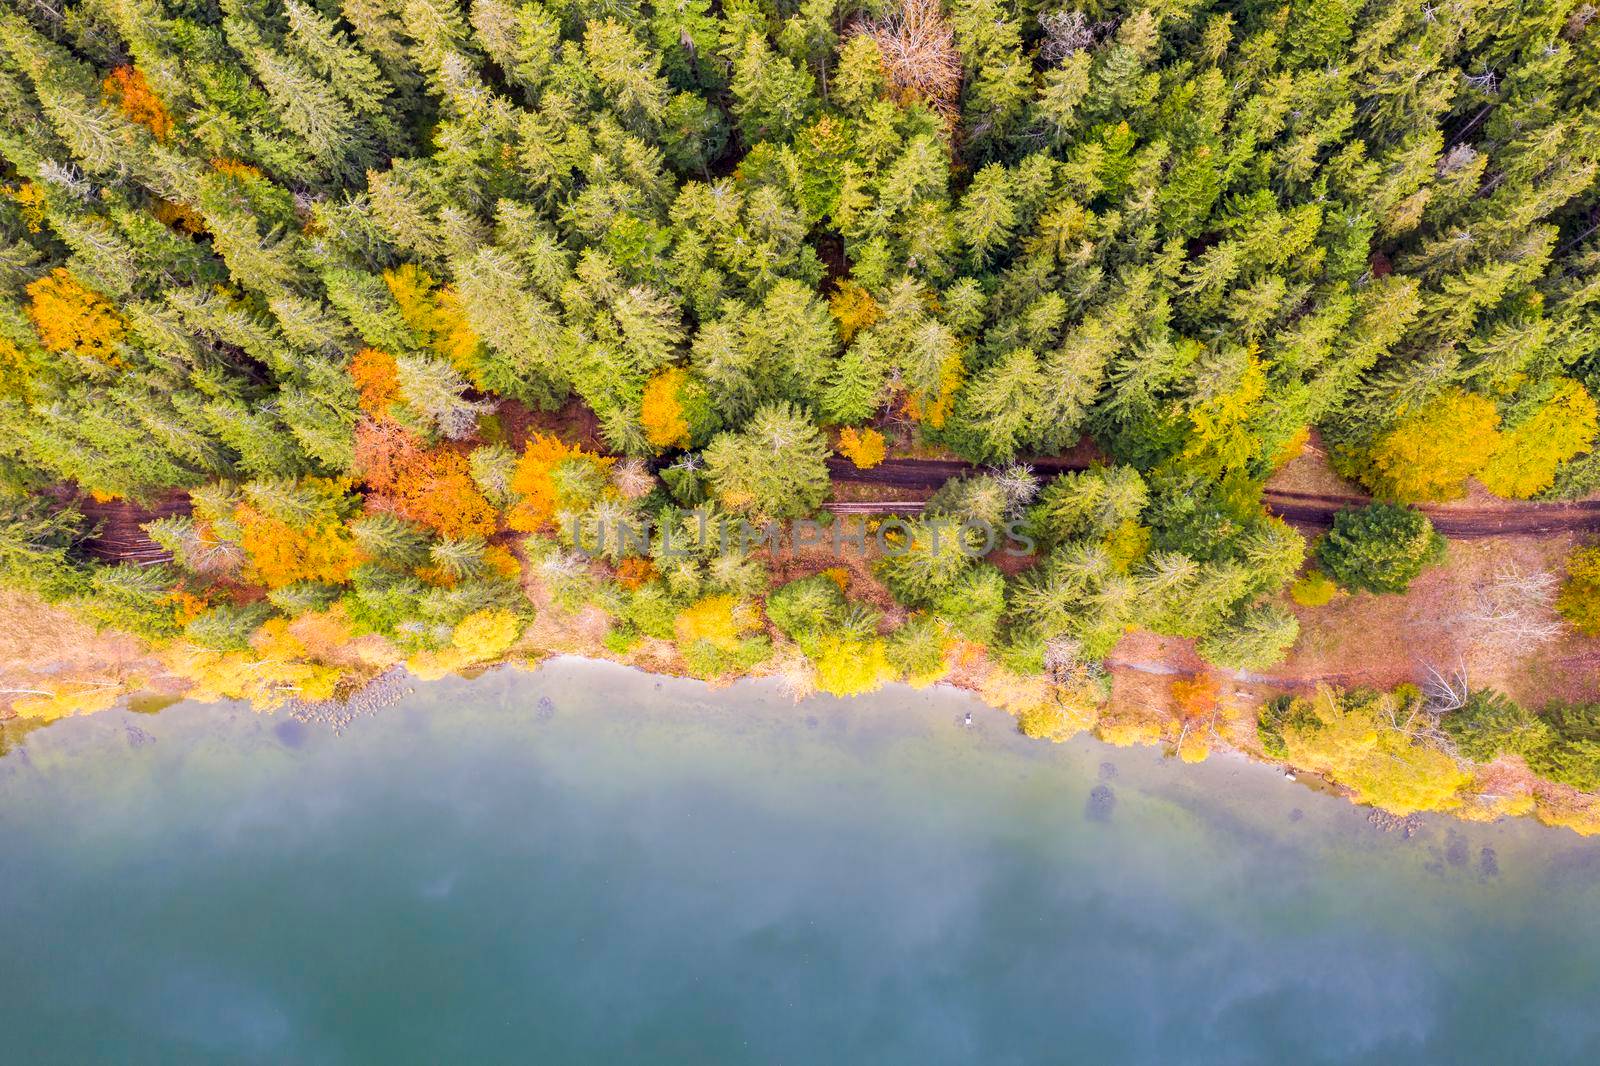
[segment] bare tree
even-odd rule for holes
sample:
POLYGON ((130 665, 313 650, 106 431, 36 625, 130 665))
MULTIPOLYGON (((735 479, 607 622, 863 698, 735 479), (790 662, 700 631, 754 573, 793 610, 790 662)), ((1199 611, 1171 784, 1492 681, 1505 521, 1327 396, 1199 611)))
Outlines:
POLYGON ((1459 658, 1455 668, 1447 673, 1432 663, 1423 664, 1426 675, 1421 686, 1424 696, 1423 706, 1434 714, 1443 714, 1458 710, 1465 705, 1471 694, 1470 678, 1464 658, 1459 658))
POLYGON ((898 91, 918 98, 952 121, 962 76, 961 56, 956 48, 953 30, 942 12, 939 0, 901 0, 899 10, 883 20, 866 23, 865 31, 878 45, 885 71, 898 91))
POLYGON ((1552 571, 1537 569, 1525 569, 1516 563, 1507 561, 1500 564, 1490 577, 1473 585, 1469 591, 1466 604, 1449 622, 1452 627, 1462 631, 1470 645, 1489 651, 1525 655, 1530 649, 1550 642, 1562 634, 1564 624, 1554 608, 1560 582, 1552 571))

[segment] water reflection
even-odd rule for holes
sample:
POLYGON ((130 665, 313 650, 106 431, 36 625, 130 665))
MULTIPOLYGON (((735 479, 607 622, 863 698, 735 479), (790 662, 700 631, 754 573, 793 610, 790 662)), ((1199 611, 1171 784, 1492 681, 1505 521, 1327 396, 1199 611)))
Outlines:
POLYGON ((868 699, 795 705, 759 683, 719 690, 571 662, 431 686, 334 730, 236 707, 172 706, 157 716, 107 713, 34 732, 0 766, 0 902, 9 918, 0 1019, 11 1062, 939 1062, 1004 1061, 1591 1062, 1600 1042, 1590 977, 1600 966, 1600 845, 1525 821, 1482 826, 1426 817, 1387 831, 1359 809, 1235 758, 1181 765, 1148 750, 1025 741, 1003 716, 959 695, 901 690, 868 699))

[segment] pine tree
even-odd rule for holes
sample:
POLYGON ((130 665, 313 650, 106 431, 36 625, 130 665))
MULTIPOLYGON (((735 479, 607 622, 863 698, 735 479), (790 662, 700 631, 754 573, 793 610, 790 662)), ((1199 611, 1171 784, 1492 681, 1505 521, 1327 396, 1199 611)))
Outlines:
POLYGON ((710 481, 722 505, 762 520, 800 517, 812 513, 828 493, 829 483, 825 460, 828 449, 818 429, 801 410, 787 403, 759 407, 740 433, 721 432, 704 452, 710 481))

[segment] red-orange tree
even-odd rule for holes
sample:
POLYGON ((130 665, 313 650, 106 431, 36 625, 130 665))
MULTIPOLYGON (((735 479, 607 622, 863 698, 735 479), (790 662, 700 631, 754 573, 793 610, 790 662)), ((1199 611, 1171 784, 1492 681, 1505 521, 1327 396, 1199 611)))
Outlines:
POLYGON ((356 430, 356 467, 374 494, 368 498, 369 508, 386 510, 454 539, 491 535, 496 531, 498 514, 471 478, 466 457, 446 447, 426 447, 415 436, 392 422, 365 421, 356 430))
POLYGON ((158 140, 166 140, 172 132, 173 122, 165 106, 149 86, 142 72, 130 64, 113 69, 101 85, 106 98, 115 104, 128 118, 150 129, 158 140))

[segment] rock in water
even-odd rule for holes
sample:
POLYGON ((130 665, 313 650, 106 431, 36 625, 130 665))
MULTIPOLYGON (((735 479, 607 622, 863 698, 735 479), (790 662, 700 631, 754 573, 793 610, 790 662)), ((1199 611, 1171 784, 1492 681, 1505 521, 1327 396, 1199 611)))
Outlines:
POLYGON ((1110 820, 1116 801, 1115 795, 1112 789, 1106 785, 1102 784, 1096 786, 1090 793, 1086 809, 1086 815, 1089 819, 1102 822, 1110 820))

